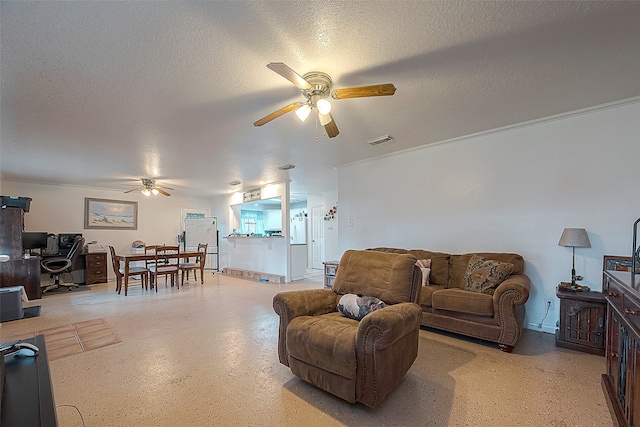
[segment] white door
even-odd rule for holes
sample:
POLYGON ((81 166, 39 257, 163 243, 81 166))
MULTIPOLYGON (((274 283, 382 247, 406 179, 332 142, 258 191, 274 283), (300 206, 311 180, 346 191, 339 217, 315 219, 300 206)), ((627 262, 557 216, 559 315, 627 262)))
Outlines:
POLYGON ((317 269, 323 269, 324 249, 324 206, 312 207, 312 268, 317 269))

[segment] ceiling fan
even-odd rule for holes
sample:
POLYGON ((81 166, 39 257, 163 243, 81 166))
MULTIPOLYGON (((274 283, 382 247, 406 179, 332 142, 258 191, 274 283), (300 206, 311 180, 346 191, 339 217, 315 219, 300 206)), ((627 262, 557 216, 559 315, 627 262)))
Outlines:
POLYGON ((309 115, 312 109, 317 109, 319 121, 324 127, 329 138, 337 136, 339 131, 331 113, 331 105, 327 98, 331 97, 336 100, 353 98, 379 96, 392 96, 396 90, 395 86, 391 83, 331 90, 332 80, 328 74, 317 71, 312 71, 301 76, 285 64, 280 62, 272 62, 267 65, 268 68, 290 81, 299 88, 306 99, 306 102, 295 102, 271 113, 253 123, 256 126, 261 126, 289 112, 294 111, 300 120, 304 121, 309 115))
POLYGON ((156 181, 154 179, 142 178, 141 177, 142 185, 132 189, 126 191, 123 193, 128 193, 136 191, 141 191, 142 194, 146 196, 150 196, 151 194, 156 195, 159 193, 167 196, 171 196, 171 194, 164 190, 174 190, 176 189, 167 186, 161 187, 156 185, 156 181))

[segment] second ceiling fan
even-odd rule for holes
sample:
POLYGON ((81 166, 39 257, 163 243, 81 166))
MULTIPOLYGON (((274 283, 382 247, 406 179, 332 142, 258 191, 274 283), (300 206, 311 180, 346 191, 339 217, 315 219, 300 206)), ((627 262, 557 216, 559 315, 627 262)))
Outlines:
POLYGON ((392 96, 396 90, 395 86, 391 83, 331 90, 332 79, 326 73, 315 71, 307 73, 302 76, 283 63, 279 62, 272 62, 267 65, 268 68, 290 81, 299 88, 306 99, 306 102, 295 102, 271 113, 253 123, 256 126, 261 126, 291 111, 295 111, 300 120, 304 121, 313 109, 317 109, 319 121, 324 127, 328 137, 332 138, 338 135, 339 131, 331 112, 331 105, 327 98, 332 98, 336 100, 354 98, 378 96, 392 96))

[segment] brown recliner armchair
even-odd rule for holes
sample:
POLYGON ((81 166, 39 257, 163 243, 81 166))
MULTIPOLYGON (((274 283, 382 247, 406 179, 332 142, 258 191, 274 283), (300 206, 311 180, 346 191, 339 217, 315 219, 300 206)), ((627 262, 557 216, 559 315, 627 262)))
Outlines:
POLYGON ((278 352, 280 362, 289 367, 296 376, 349 402, 359 402, 373 409, 398 385, 417 357, 421 316, 422 312, 419 305, 421 285, 421 270, 415 266, 416 260, 413 255, 349 250, 342 257, 332 289, 318 289, 283 292, 277 294, 273 301, 274 310, 280 317, 278 352), (359 321, 345 317, 336 309, 341 296, 349 293, 375 297, 385 302, 386 307, 371 312, 359 321))

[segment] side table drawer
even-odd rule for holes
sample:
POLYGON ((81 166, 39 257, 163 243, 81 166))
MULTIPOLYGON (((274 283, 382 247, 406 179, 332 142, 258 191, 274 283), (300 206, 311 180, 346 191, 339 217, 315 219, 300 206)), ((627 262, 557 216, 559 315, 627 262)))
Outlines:
POLYGON ((329 289, 332 288, 333 282, 335 279, 336 273, 338 268, 339 262, 335 261, 328 261, 323 263, 324 265, 324 282, 323 284, 325 289, 329 289))
POLYGON ((325 264, 325 273, 323 274, 330 276, 335 276, 338 265, 334 264, 325 264))

